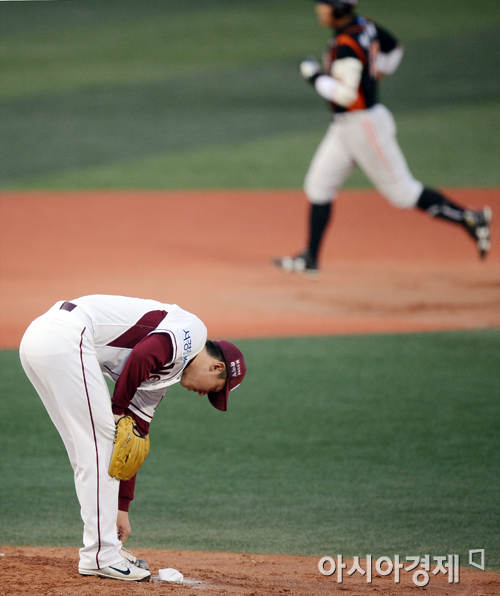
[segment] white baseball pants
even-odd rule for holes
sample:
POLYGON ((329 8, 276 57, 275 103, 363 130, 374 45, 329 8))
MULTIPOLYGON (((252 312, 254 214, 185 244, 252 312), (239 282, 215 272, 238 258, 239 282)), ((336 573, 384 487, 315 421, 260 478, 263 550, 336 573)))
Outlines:
POLYGON ((310 202, 316 204, 326 204, 335 199, 339 189, 357 165, 362 169, 374 185, 387 200, 399 208, 414 208, 424 188, 422 183, 414 179, 396 139, 396 126, 393 116, 385 106, 377 104, 370 109, 355 111, 337 115, 329 127, 312 160, 304 182, 304 190, 310 202))
POLYGON ((20 348, 21 364, 42 400, 65 445, 74 473, 74 480, 84 525, 83 542, 84 546, 80 551, 80 568, 97 569, 114 564, 122 560, 116 526, 118 507, 119 481, 109 476, 108 471, 113 445, 115 426, 109 391, 101 371, 93 345, 93 334, 92 323, 80 309, 70 312, 59 310, 61 302, 33 322, 23 337, 20 348))

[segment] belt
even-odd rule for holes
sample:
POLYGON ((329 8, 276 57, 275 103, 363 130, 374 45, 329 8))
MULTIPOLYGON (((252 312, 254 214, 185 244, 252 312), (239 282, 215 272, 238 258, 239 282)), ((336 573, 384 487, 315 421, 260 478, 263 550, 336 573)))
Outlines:
POLYGON ((67 311, 68 312, 72 312, 73 315, 78 317, 87 327, 93 333, 94 331, 93 322, 90 316, 80 307, 78 305, 71 302, 66 301, 61 304, 59 310, 67 311))
POLYGON ((60 306, 60 310, 64 310, 70 312, 76 308, 77 306, 77 305, 67 301, 66 301, 60 306))

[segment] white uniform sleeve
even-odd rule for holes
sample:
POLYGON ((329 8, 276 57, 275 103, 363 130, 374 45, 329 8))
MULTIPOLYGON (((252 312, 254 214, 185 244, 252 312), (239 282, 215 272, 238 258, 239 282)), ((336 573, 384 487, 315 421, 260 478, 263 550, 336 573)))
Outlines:
POLYGON ((318 77, 315 82, 315 87, 318 93, 325 99, 333 102, 344 107, 349 107, 358 98, 358 90, 361 78, 363 67, 362 62, 355 58, 347 57, 334 62, 332 68, 332 76, 324 75, 318 77))
POLYGON ((403 57, 404 53, 404 48, 399 45, 390 52, 386 53, 379 52, 377 56, 376 55, 375 65, 378 73, 384 75, 390 75, 394 73, 397 69, 403 57))

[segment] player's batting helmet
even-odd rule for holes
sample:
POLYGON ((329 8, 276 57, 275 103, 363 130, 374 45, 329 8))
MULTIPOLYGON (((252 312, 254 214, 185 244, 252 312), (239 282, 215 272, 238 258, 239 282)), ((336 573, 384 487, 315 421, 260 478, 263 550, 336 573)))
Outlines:
POLYGON ((329 4, 335 7, 341 8, 346 7, 353 6, 357 5, 357 0, 314 0, 315 2, 320 3, 324 3, 329 4))
POLYGON ((353 8, 357 5, 357 0, 313 0, 318 3, 330 4, 335 12, 335 18, 340 18, 351 12, 353 8))

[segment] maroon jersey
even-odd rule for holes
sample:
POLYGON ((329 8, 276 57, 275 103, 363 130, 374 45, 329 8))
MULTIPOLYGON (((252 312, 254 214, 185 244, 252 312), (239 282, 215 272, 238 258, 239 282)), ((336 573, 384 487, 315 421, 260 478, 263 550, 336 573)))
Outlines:
POLYGON ((371 108, 378 100, 378 94, 377 75, 375 65, 376 56, 379 52, 390 53, 398 44, 397 39, 387 31, 364 17, 358 15, 346 26, 335 32, 334 37, 330 40, 328 49, 324 57, 324 65, 326 73, 330 73, 334 61, 342 58, 353 57, 358 59, 363 65, 362 75, 356 101, 347 108, 330 101, 331 108, 335 113, 371 108))

